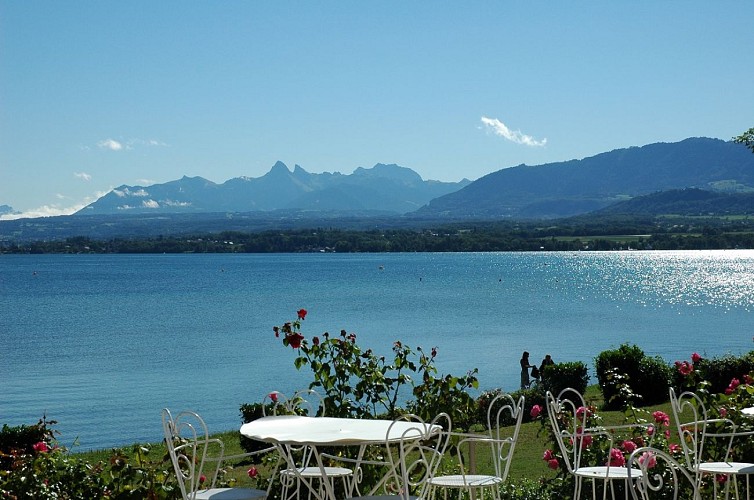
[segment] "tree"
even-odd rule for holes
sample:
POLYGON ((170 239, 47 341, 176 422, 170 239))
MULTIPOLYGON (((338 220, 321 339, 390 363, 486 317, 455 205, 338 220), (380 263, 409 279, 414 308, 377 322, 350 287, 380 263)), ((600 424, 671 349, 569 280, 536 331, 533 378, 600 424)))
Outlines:
POLYGON ((739 136, 733 138, 734 142, 745 145, 747 148, 751 149, 754 154, 754 126, 739 136))

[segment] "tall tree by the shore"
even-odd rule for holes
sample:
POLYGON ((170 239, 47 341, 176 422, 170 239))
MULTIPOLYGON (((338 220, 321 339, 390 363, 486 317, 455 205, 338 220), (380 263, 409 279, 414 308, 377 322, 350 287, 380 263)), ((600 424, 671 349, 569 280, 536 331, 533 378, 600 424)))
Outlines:
POLYGON ((754 126, 739 136, 733 138, 733 141, 744 145, 748 148, 754 153, 754 126))

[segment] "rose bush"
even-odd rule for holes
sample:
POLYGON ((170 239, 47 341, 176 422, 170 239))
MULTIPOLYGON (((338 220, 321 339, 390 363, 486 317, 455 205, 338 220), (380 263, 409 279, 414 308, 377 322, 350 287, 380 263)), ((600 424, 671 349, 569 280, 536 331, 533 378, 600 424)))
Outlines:
POLYGON ((400 341, 395 341, 391 347, 392 357, 379 356, 371 349, 363 349, 357 342, 357 335, 342 329, 338 336, 332 336, 327 332, 308 339, 301 333, 301 326, 308 313, 306 309, 300 309, 295 320, 273 327, 274 334, 282 340, 283 345, 296 350, 297 354, 294 364, 298 370, 307 365, 311 370, 314 378, 308 387, 322 390, 327 415, 363 418, 381 415, 392 418, 407 410, 429 419, 442 412, 448 413, 456 426, 464 427, 474 420, 475 402, 467 390, 478 387, 477 370, 473 369, 463 376, 444 375, 439 377, 435 361, 439 351, 435 346, 426 353, 420 346, 414 350, 400 341), (404 393, 410 388, 413 400, 404 393))

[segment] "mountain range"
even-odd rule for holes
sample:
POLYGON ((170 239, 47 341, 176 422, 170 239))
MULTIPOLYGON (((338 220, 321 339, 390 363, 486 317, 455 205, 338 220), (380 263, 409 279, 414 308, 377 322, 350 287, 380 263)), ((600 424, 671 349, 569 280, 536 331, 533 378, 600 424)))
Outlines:
MULTIPOLYGON (((466 179, 456 183, 425 181, 413 170, 395 165, 376 164, 372 169, 358 168, 351 174, 330 173, 312 174, 297 165, 292 172, 280 161, 260 178, 237 177, 219 185, 197 176, 149 186, 120 186, 72 216, 0 221, 0 242, 34 239, 57 239, 80 235, 96 238, 131 237, 209 232, 318 227, 362 228, 371 227, 414 227, 445 222, 475 220, 531 220, 591 217, 674 215, 746 215, 754 213, 754 154, 740 144, 707 138, 691 138, 675 143, 659 143, 616 150, 581 159, 535 166, 520 165, 496 171, 472 182, 466 179)), ((13 212, 5 204, 0 211, 13 212)))
POLYGON ((535 166, 522 165, 497 171, 480 178, 464 188, 431 201, 428 205, 417 211, 417 215, 456 219, 481 218, 560 218, 592 212, 622 201, 660 191, 689 188, 695 188, 718 192, 754 192, 754 155, 739 144, 708 138, 691 138, 675 143, 660 143, 611 151, 583 159, 535 166))
POLYGON ((472 182, 467 179, 455 183, 424 180, 413 170, 395 165, 378 164, 370 169, 358 168, 351 174, 331 173, 313 174, 296 165, 292 172, 281 162, 277 162, 268 173, 259 178, 237 177, 218 185, 201 177, 187 177, 166 183, 149 186, 120 186, 78 212, 78 215, 226 213, 263 212, 290 210, 301 212, 388 216, 409 214, 423 218, 457 219, 542 219, 567 217, 592 212, 635 197, 667 190, 694 188, 723 193, 754 192, 754 155, 741 145, 716 139, 690 138, 676 143, 659 143, 616 150, 581 159, 534 166, 521 165, 496 171, 472 182))
POLYGON ((457 190, 471 183, 468 179, 451 183, 423 179, 413 170, 395 165, 378 164, 369 169, 359 167, 351 174, 331 173, 313 174, 296 165, 291 172, 283 162, 277 162, 268 173, 259 178, 237 177, 218 185, 201 177, 187 177, 162 184, 147 186, 120 186, 78 212, 79 215, 184 213, 245 212, 289 210, 325 212, 333 211, 361 213, 368 212, 397 215, 415 211, 433 199, 457 190))

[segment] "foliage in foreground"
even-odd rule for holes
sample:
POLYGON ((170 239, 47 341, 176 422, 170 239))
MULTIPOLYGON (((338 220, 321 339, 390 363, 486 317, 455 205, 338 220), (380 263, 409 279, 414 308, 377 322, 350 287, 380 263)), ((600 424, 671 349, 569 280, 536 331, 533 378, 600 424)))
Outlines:
MULTIPOLYGON (((435 364, 437 349, 411 348, 397 341, 392 347, 392 357, 380 357, 356 343, 356 335, 345 331, 336 336, 325 334, 307 339, 300 331, 307 312, 301 309, 297 319, 274 329, 284 345, 296 351, 295 367, 312 369, 311 387, 324 394, 327 414, 360 418, 391 417, 410 410, 429 418, 442 411, 452 414, 456 428, 480 430, 484 426, 487 405, 502 390, 494 389, 472 399, 467 389, 478 387, 475 369, 462 376, 439 375, 435 364), (414 399, 402 399, 400 390, 409 391, 414 399)), ((600 384, 608 407, 620 407, 622 424, 637 424, 624 435, 580 437, 586 458, 597 464, 624 464, 633 450, 648 443, 680 461, 678 438, 672 434, 668 414, 659 410, 651 412, 639 407, 647 402, 647 390, 639 374, 628 374, 634 362, 654 375, 654 392, 666 394, 669 386, 698 393, 713 416, 726 417, 743 429, 754 429, 754 422, 741 415, 740 408, 754 405, 754 353, 707 360, 695 353, 689 361, 678 361, 672 366, 663 366, 658 359, 646 357, 637 346, 623 345, 618 349, 601 353, 595 361, 608 384, 600 384)), ((64 498, 171 499, 180 497, 170 462, 160 447, 136 445, 130 450, 113 450, 107 460, 89 460, 57 446, 52 427, 55 422, 44 420, 33 426, 3 427, 0 437, 0 498, 64 498)), ((589 379, 584 363, 561 363, 547 368, 533 387, 513 394, 526 397, 525 422, 540 421, 539 433, 547 443, 541 457, 556 477, 510 478, 501 488, 502 499, 525 500, 557 497, 570 498, 574 483, 548 421, 544 392, 573 387, 583 394, 589 379)), ((273 478, 276 457, 268 456, 249 467, 248 463, 224 477, 221 484, 233 485, 239 474, 250 478, 256 487, 265 488, 273 478)), ((578 410, 585 416, 584 427, 604 424, 599 408, 590 404, 578 410)), ((736 445, 734 454, 739 460, 754 461, 754 441, 736 445)), ((261 403, 241 406, 244 422, 262 416, 261 403)), ((379 471, 365 469, 363 478, 366 484, 377 479, 379 471)), ((715 478, 707 478, 703 485, 707 493, 715 478)), ((654 473, 665 476, 669 471, 658 465, 654 473)), ((577 415, 561 415, 572 424, 577 415)), ((240 446, 254 446, 249 440, 240 446)), ((524 441, 516 451, 528 445, 524 441)))
POLYGON ((4 425, 0 435, 0 497, 11 499, 89 499, 106 498, 128 500, 145 499, 156 500, 176 498, 181 496, 169 471, 170 463, 163 457, 156 459, 150 456, 151 449, 147 446, 135 445, 128 453, 114 449, 108 461, 91 463, 57 445, 53 426, 56 422, 43 417, 36 425, 11 427, 4 425))

